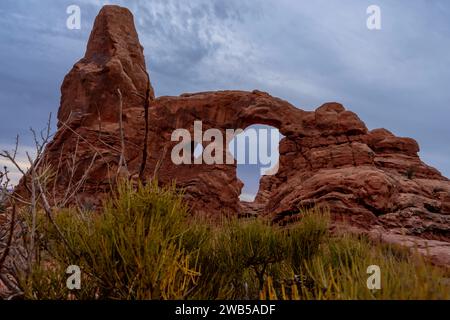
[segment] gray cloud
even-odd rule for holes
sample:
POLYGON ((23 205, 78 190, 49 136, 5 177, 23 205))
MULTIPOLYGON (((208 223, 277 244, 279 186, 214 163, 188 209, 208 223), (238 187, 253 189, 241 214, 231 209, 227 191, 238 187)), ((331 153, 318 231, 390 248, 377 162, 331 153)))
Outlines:
MULTIPOLYGON (((422 159, 450 176, 450 145, 446 142, 450 134, 450 128, 447 124, 450 114, 450 67, 450 3, 444 0, 376 1, 382 10, 382 31, 369 31, 366 27, 366 9, 373 1, 359 0, 275 1, 199 0, 193 1, 161 0, 137 1, 108 1, 128 6, 133 11, 157 95, 177 95, 183 92, 224 89, 263 90, 287 100, 301 108, 311 110, 327 101, 338 101, 359 114, 369 128, 386 127, 397 135, 413 137, 420 142, 422 159)), ((65 74, 84 53, 85 45, 95 16, 104 1, 16 1, 6 0, 0 2, 0 58, 2 65, 0 72, 0 108, 3 121, 0 130, 0 147, 11 142, 16 133, 20 133, 29 141, 26 131, 29 126, 42 128, 50 111, 56 113, 59 102, 59 87, 65 74), (66 8, 70 4, 80 4, 83 22, 81 31, 70 31, 65 28, 66 8)))

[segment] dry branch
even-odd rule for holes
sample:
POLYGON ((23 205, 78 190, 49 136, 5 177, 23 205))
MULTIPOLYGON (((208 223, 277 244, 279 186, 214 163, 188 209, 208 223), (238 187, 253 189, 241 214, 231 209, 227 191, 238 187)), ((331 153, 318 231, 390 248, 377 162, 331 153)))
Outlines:
POLYGON ((0 258, 0 274, 2 269, 10 250, 12 243, 15 225, 16 211, 16 207, 14 204, 12 211, 8 240, 7 241, 5 250, 3 252, 1 257, 0 258))
POLYGON ((120 134, 121 146, 121 150, 119 162, 118 167, 118 173, 120 172, 122 167, 127 171, 128 171, 125 155, 125 141, 123 123, 123 97, 121 92, 120 89, 117 89, 117 93, 119 97, 119 126, 120 134))

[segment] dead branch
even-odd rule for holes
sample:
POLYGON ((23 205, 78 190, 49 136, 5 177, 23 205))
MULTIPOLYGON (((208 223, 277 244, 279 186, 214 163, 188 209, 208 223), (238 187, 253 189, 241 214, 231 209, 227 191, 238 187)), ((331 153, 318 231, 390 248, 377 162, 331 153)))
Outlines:
POLYGON ((144 176, 147 162, 148 150, 149 123, 149 113, 151 97, 150 96, 151 90, 151 86, 150 77, 147 71, 148 70, 144 70, 145 73, 147 78, 147 86, 144 104, 144 111, 145 131, 144 142, 141 165, 140 167, 139 174, 139 178, 142 183, 145 183, 145 178, 144 176))
POLYGON ((65 237, 61 230, 53 218, 53 213, 41 184, 37 179, 36 183, 40 193, 41 198, 43 203, 43 207, 47 217, 51 223, 54 227, 61 239, 63 241, 69 251, 70 250, 75 256, 79 256, 78 255, 72 248, 68 241, 65 237))
POLYGON ((77 158, 79 143, 80 138, 78 135, 77 140, 75 145, 75 149, 72 155, 71 163, 69 168, 70 172, 70 176, 69 180, 64 197, 63 199, 67 199, 71 189, 77 167, 77 158))
POLYGON ((13 205, 12 213, 11 217, 9 233, 8 239, 7 241, 5 250, 3 252, 1 257, 0 258, 0 274, 2 269, 10 250, 13 238, 14 231, 15 225, 16 211, 16 207, 17 206, 13 205))
MULTIPOLYGON (((62 121, 61 120, 61 124, 67 129, 77 136, 96 152, 100 157, 105 164, 106 164, 107 168, 108 176, 109 174, 111 169, 109 163, 105 158, 103 155, 103 153, 99 151, 96 147, 74 130, 66 123, 62 121)), ((111 146, 110 146, 103 141, 99 140, 102 144, 106 145, 110 149, 119 153, 121 152, 118 150, 111 146)), ((110 185, 110 189, 113 190, 113 186, 111 181, 109 181, 110 185)))
POLYGON ((154 170, 153 175, 153 179, 157 178, 157 177, 159 173, 160 168, 165 158, 167 151, 167 147, 165 144, 163 151, 163 152, 160 158, 159 158, 154 170))
POLYGON ((29 270, 33 269, 32 268, 33 259, 34 245, 36 229, 36 216, 37 212, 36 189, 36 185, 35 183, 37 179, 36 174, 34 163, 30 156, 28 152, 26 152, 26 154, 31 165, 31 174, 32 178, 31 185, 31 208, 30 206, 32 218, 31 233, 29 248, 28 261, 29 270))
POLYGON ((75 194, 76 194, 87 179, 90 172, 94 164, 97 157, 97 153, 95 153, 93 157, 89 166, 88 167, 85 171, 82 177, 79 181, 74 187, 73 191, 66 197, 64 198, 62 203, 60 206, 60 207, 64 207, 71 198, 75 196, 75 194))
MULTIPOLYGON (((82 141, 89 145, 92 149, 100 154, 102 153, 91 143, 74 130, 68 125, 65 122, 61 121, 60 123, 66 128, 70 131, 77 136, 79 136, 82 141)), ((121 151, 114 147, 108 144, 102 140, 98 140, 109 149, 110 149, 120 154, 121 151)))
POLYGON ((28 187, 27 180, 26 172, 24 171, 18 163, 16 159, 17 154, 18 142, 18 137, 17 135, 16 141, 16 145, 11 155, 11 152, 4 150, 0 153, 0 157, 2 157, 6 159, 11 163, 12 163, 17 170, 22 174, 24 181, 24 185, 28 192, 31 193, 31 189, 28 187))
POLYGON ((119 162, 118 167, 118 174, 123 166, 126 171, 128 171, 125 155, 125 141, 123 123, 123 98, 120 89, 117 89, 117 93, 119 97, 119 126, 120 134, 121 146, 121 150, 119 162))
POLYGON ((52 194, 53 196, 53 203, 57 202, 56 201, 56 194, 57 182, 59 177, 59 173, 61 168, 63 151, 64 151, 64 144, 62 144, 62 145, 58 161, 58 163, 55 175, 53 182, 52 194))
POLYGON ((7 287, 10 291, 14 292, 12 295, 5 299, 7 300, 11 300, 24 294, 21 290, 17 285, 17 284, 10 280, 7 274, 0 273, 0 279, 7 287))

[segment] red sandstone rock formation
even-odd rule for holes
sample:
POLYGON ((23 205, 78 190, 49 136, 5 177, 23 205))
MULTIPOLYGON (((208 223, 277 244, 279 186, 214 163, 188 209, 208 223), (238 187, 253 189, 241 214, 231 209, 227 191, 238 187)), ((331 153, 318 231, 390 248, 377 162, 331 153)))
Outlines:
POLYGON ((385 129, 368 130, 358 116, 337 103, 326 103, 313 112, 304 111, 282 100, 263 92, 226 91, 185 94, 178 97, 155 97, 147 74, 143 52, 129 10, 114 6, 105 6, 97 17, 87 48, 86 56, 77 63, 66 77, 62 86, 61 106, 58 115, 58 132, 45 151, 45 160, 58 172, 56 184, 56 201, 73 195, 68 202, 91 207, 101 205, 102 196, 108 192, 119 175, 150 180, 156 175, 162 184, 176 180, 177 185, 183 188, 194 212, 215 215, 223 213, 258 214, 270 216, 277 222, 288 222, 298 214, 298 208, 324 204, 329 207, 336 221, 370 232, 380 232, 386 235, 406 235, 439 242, 450 241, 450 182, 435 169, 422 162, 418 155, 419 147, 413 139, 397 137, 385 129), (279 171, 276 175, 263 177, 255 204, 241 203, 238 198, 243 184, 236 178, 236 165, 174 165, 170 159, 171 149, 176 143, 171 141, 171 133, 178 128, 192 129, 195 120, 202 120, 204 128, 232 129, 245 128, 253 124, 267 124, 278 128, 285 137, 280 143, 279 171), (122 150, 121 135, 125 143, 124 161, 120 161, 122 150))
POLYGON ((132 15, 128 10, 114 6, 106 6, 97 17, 89 40, 85 57, 77 63, 65 78, 61 88, 61 105, 58 112, 58 130, 53 140, 46 149, 44 157, 57 173, 56 200, 66 199, 71 202, 92 206, 100 203, 102 193, 108 192, 117 177, 129 168, 133 174, 138 174, 145 169, 148 131, 148 112, 150 103, 154 98, 154 94, 147 71, 142 47, 139 42, 132 15), (119 162, 122 151, 121 136, 124 140, 126 162, 119 167, 119 162), (123 130, 120 130, 120 120, 122 120, 123 130), (83 180, 82 186, 76 184, 83 180))

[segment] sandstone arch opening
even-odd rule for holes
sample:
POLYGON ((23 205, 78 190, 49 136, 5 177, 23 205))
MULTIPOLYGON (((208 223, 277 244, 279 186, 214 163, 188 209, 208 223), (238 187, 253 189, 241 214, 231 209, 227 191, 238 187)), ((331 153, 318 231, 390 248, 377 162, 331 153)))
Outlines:
POLYGON ((253 202, 259 190, 260 179, 264 175, 276 174, 278 169, 279 153, 279 142, 284 137, 279 131, 279 129, 272 126, 260 124, 255 124, 248 127, 242 132, 236 135, 230 143, 228 147, 230 152, 236 161, 237 165, 237 169, 236 174, 238 178, 244 184, 239 198, 241 202, 253 202))
POLYGON ((195 141, 192 141, 191 144, 191 151, 192 161, 193 161, 197 158, 201 157, 203 153, 204 149, 203 144, 195 141))

